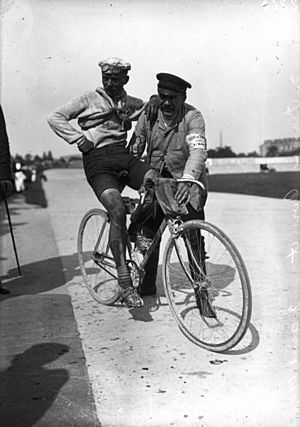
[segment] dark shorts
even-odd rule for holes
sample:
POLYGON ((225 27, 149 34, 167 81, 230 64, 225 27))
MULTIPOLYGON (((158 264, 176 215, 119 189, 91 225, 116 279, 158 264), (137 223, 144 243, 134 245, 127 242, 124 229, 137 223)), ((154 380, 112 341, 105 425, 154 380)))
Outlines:
POLYGON ((121 192, 126 185, 136 190, 138 190, 142 184, 146 172, 151 169, 150 165, 136 158, 130 154, 128 149, 117 144, 108 146, 102 148, 94 149, 87 154, 83 154, 83 163, 86 176, 89 183, 98 197, 105 190, 109 188, 114 188, 121 192))

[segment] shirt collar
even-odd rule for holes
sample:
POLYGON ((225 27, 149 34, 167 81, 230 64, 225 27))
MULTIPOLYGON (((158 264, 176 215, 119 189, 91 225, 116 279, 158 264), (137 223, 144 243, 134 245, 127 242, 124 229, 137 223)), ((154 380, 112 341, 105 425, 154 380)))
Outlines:
POLYGON ((104 88, 100 87, 99 87, 95 90, 99 93, 107 100, 112 108, 115 108, 117 104, 118 105, 120 101, 123 102, 125 102, 127 97, 127 93, 124 88, 122 92, 119 96, 119 97, 113 100, 105 91, 104 88))
POLYGON ((185 107, 184 106, 181 112, 180 112, 174 125, 170 126, 167 125, 165 121, 162 113, 159 109, 157 121, 159 128, 165 131, 166 132, 168 132, 176 128, 178 128, 179 124, 184 116, 185 107))

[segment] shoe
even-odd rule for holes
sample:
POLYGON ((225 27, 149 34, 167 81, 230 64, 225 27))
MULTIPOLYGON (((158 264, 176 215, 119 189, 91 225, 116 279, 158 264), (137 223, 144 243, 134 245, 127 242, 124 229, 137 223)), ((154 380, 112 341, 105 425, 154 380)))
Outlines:
POLYGON ((135 288, 131 287, 122 290, 121 293, 120 298, 121 302, 126 303, 124 304, 128 307, 141 308, 144 304, 143 300, 140 297, 135 288))
POLYGON ((0 294, 10 294, 10 292, 7 288, 0 286, 0 294))

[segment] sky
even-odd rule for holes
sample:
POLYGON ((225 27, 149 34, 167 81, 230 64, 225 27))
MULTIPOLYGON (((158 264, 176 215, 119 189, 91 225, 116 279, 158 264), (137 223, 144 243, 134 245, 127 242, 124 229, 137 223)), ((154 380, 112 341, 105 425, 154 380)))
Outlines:
POLYGON ((0 98, 6 121, 12 155, 21 154, 40 155, 51 150, 55 157, 77 154, 77 149, 55 135, 47 123, 47 114, 87 90, 93 90, 102 83, 98 60, 111 56, 120 56, 131 63, 130 79, 125 88, 129 94, 147 100, 157 89, 156 73, 163 72, 176 74, 190 82, 192 86, 187 95, 187 102, 200 110, 205 119, 208 148, 215 148, 221 144, 231 146, 235 153, 257 151, 265 139, 300 137, 299 111, 300 107, 299 22, 299 2, 295 0, 183 0, 0 0, 0 19, 1 75, 0 98))

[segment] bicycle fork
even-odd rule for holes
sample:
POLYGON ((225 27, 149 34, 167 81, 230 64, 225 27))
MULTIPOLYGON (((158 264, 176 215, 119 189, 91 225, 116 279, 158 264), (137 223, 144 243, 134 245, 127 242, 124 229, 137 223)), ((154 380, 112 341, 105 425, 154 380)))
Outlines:
POLYGON ((183 234, 182 238, 183 238, 188 257, 190 272, 185 265, 179 248, 178 239, 181 235, 180 225, 183 223, 179 221, 175 221, 170 224, 176 252, 181 266, 192 285, 195 294, 196 304, 199 310, 201 317, 216 318, 217 316, 216 312, 211 303, 213 299, 209 289, 211 286, 206 274, 204 240, 203 236, 200 236, 200 257, 198 257, 193 249, 193 244, 187 236, 183 234))

